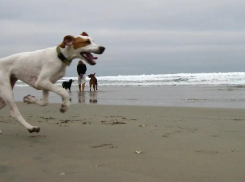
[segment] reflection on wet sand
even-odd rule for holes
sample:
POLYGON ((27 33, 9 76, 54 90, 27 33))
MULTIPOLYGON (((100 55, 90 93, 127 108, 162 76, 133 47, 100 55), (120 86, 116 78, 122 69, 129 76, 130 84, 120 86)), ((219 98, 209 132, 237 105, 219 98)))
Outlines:
POLYGON ((93 91, 95 92, 90 92, 90 97, 89 102, 92 103, 97 103, 97 93, 99 92, 93 91))
POLYGON ((78 91, 78 103, 85 103, 85 92, 82 92, 78 91))
POLYGON ((78 90, 78 103, 86 103, 86 96, 90 98, 88 98, 89 102, 90 103, 95 103, 96 105, 97 101, 97 92, 79 92, 78 90))

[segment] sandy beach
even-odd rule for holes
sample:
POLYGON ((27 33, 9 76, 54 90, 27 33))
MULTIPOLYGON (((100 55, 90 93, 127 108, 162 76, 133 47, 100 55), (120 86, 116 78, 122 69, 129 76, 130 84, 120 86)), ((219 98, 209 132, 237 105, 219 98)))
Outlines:
POLYGON ((243 109, 194 108, 188 107, 127 106, 72 104, 67 113, 63 114, 59 112, 60 104, 53 104, 43 107, 18 103, 21 112, 26 120, 32 124, 40 126, 42 130, 37 134, 31 134, 10 117, 9 109, 5 108, 0 111, 0 128, 3 132, 0 136, 0 182, 27 182, 31 181, 40 182, 75 182, 79 181, 90 182, 133 182, 137 181, 144 182, 229 182, 243 182, 245 178, 244 170, 245 166, 244 146, 245 128, 245 113, 243 109))

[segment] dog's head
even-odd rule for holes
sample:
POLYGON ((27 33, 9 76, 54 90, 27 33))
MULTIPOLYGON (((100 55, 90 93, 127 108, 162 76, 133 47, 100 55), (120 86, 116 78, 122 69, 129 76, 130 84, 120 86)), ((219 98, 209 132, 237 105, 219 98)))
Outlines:
POLYGON ((70 83, 74 82, 71 78, 69 81, 70 83))
POLYGON ((97 58, 98 57, 94 57, 91 53, 97 54, 101 54, 104 52, 105 48, 105 47, 95 44, 92 38, 88 36, 88 34, 84 32, 83 33, 75 37, 74 37, 70 35, 65 36, 63 41, 60 45, 61 48, 65 48, 67 53, 67 54, 71 54, 70 55, 66 55, 68 59, 68 56, 69 56, 70 59, 79 58, 85 60, 88 64, 93 65, 97 64, 96 63, 95 61, 97 58))
POLYGON ((93 74, 88 75, 89 78, 94 78, 95 77, 95 73, 93 74))

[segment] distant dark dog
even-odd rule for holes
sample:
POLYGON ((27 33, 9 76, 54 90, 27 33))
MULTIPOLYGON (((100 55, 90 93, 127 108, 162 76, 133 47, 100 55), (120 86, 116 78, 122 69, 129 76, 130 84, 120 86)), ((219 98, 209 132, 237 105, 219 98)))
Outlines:
POLYGON ((62 83, 62 87, 66 89, 69 89, 69 92, 72 84, 72 82, 74 82, 71 78, 68 83, 67 81, 66 83, 66 81, 62 83))
POLYGON ((93 85, 94 92, 96 88, 97 91, 98 90, 97 87, 98 86, 96 76, 95 78, 95 73, 93 74, 88 75, 89 78, 91 78, 89 82, 90 88, 90 92, 91 90, 91 86, 93 85))

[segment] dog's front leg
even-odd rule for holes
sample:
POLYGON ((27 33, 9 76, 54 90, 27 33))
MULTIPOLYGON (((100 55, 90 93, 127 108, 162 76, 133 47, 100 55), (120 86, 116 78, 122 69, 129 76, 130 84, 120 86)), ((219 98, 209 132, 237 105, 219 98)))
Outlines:
POLYGON ((49 91, 47 90, 43 90, 43 99, 40 100, 35 98, 35 96, 28 95, 23 98, 23 100, 25 103, 32 104, 36 104, 42 106, 46 106, 48 103, 48 95, 49 91))
POLYGON ((70 104, 69 95, 69 93, 64 89, 56 85, 55 85, 48 80, 39 80, 38 82, 37 80, 36 87, 43 90, 45 90, 52 91, 61 96, 62 100, 63 100, 63 104, 61 105, 60 112, 65 112, 68 108, 70 104))

